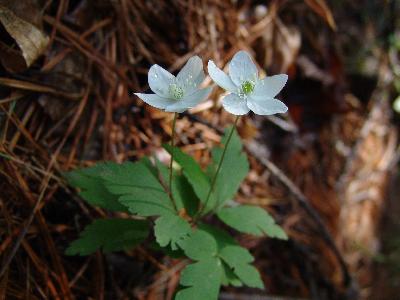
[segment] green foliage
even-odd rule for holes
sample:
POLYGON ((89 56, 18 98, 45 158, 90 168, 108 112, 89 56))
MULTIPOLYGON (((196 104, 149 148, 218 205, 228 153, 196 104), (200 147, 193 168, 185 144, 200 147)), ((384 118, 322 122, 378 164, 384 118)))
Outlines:
MULTIPOLYGON (((194 191, 191 185, 188 181, 185 176, 175 171, 173 173, 172 190, 172 194, 174 198, 177 210, 180 212, 184 208, 186 212, 189 216, 194 216, 198 208, 199 200, 194 191)), ((160 176, 165 186, 169 181, 169 171, 167 167, 163 164, 160 161, 156 160, 156 165, 160 176)))
POLYGON ((222 261, 223 270, 221 276, 221 284, 225 286, 231 285, 237 287, 241 287, 243 286, 243 282, 236 276, 232 270, 227 264, 222 261))
POLYGON ((186 256, 194 260, 202 260, 207 258, 216 256, 218 252, 218 247, 216 239, 210 234, 204 230, 198 229, 193 232, 189 238, 182 243, 182 247, 186 256))
POLYGON ((217 256, 218 249, 216 239, 207 232, 201 229, 198 229, 192 233, 192 235, 182 243, 182 247, 186 256, 198 262, 186 266, 181 275, 180 282, 182 286, 189 286, 176 294, 176 300, 197 299, 217 299, 222 279, 223 268, 221 260, 217 256))
POLYGON ((176 147, 172 148, 170 145, 164 145, 164 147, 170 154, 173 149, 174 153, 174 160, 182 167, 184 176, 185 176, 191 185, 195 193, 202 203, 205 203, 210 187, 210 182, 206 174, 202 170, 199 164, 190 156, 184 153, 183 151, 176 147))
MULTIPOLYGON (((113 200, 118 202, 110 202, 103 201, 103 207, 107 207, 112 204, 116 207, 127 207, 130 212, 144 217, 151 216, 161 216, 155 223, 154 229, 157 242, 163 247, 170 245, 172 250, 177 250, 177 245, 180 240, 185 238, 190 233, 191 229, 189 223, 178 216, 170 199, 168 193, 160 182, 157 177, 157 169, 151 165, 150 160, 143 160, 135 163, 127 162, 123 164, 107 163, 101 163, 92 168, 71 172, 68 174, 70 181, 81 187, 86 186, 84 197, 89 202, 94 203, 92 199, 99 199, 94 197, 101 193, 113 200), (101 185, 92 184, 91 177, 87 176, 83 178, 81 174, 97 176, 95 178, 101 185)), ((185 193, 185 189, 182 189, 181 193, 176 193, 179 197, 185 193)), ((93 230, 85 235, 96 234, 93 230)), ((189 194, 188 189, 186 188, 186 194, 189 194)))
POLYGON ((244 248, 238 245, 234 239, 229 236, 229 234, 221 230, 205 225, 200 225, 198 229, 193 232, 190 237, 183 241, 181 246, 188 257, 197 262, 186 267, 182 273, 180 283, 184 286, 190 286, 178 292, 176 299, 189 299, 195 297, 194 299, 217 299, 219 289, 222 284, 231 284, 237 286, 244 284, 251 287, 263 288, 264 287, 258 272, 250 263, 254 260, 251 254, 244 248))
POLYGON ((66 255, 87 255, 101 249, 105 252, 128 250, 132 248, 146 239, 149 233, 149 223, 143 220, 121 219, 99 219, 86 227, 80 234, 80 238, 71 243, 69 247, 66 251, 66 255))
MULTIPOLYGON (((157 160, 153 163, 147 157, 136 163, 126 162, 122 164, 110 163, 100 163, 93 167, 67 173, 66 177, 70 184, 80 189, 81 196, 89 203, 114 211, 124 211, 143 217, 152 217, 155 241, 152 246, 172 257, 186 257, 194 261, 182 270, 180 283, 183 288, 176 293, 177 300, 217 299, 221 285, 246 286, 257 288, 264 288, 259 272, 252 264, 254 259, 248 250, 240 246, 227 232, 199 222, 206 213, 217 213, 218 218, 226 224, 239 231, 259 236, 266 235, 287 240, 286 234, 266 211, 258 207, 246 205, 228 208, 223 207, 225 202, 233 199, 250 168, 237 132, 233 131, 232 137, 228 146, 216 181, 206 208, 199 213, 200 202, 204 205, 210 192, 211 184, 223 152, 223 147, 217 147, 212 150, 212 162, 205 173, 197 162, 178 148, 173 148, 168 145, 163 146, 169 152, 174 152, 174 159, 181 167, 173 171, 171 191, 169 191, 169 168, 157 160)), ((130 249, 145 239, 149 234, 150 222, 127 219, 109 219, 96 221, 85 228, 79 239, 73 242, 66 252, 70 255, 87 255, 101 249, 105 252, 130 249)), ((224 146, 228 137, 226 132, 221 142, 224 146)))
POLYGON ((198 210, 199 206, 199 199, 194 192, 192 187, 184 175, 177 175, 173 180, 172 190, 179 212, 183 207, 189 216, 194 216, 198 210))
POLYGON ((172 250, 177 250, 180 243, 191 233, 191 229, 190 225, 187 221, 180 217, 176 215, 170 214, 171 215, 165 214, 157 219, 155 222, 154 233, 155 231, 156 240, 161 247, 165 247, 170 244, 172 250))
POLYGON ((232 268, 234 274, 246 285, 250 287, 259 288, 263 289, 264 287, 263 283, 257 270, 254 266, 250 265, 254 260, 253 256, 249 253, 247 249, 241 247, 236 245, 230 245, 225 247, 221 250, 219 254, 220 256, 228 266, 232 268))
POLYGON ((276 224, 274 220, 268 212, 263 209, 259 207, 246 205, 227 208, 222 208, 217 214, 220 220, 238 231, 259 236, 267 235, 270 237, 287 240, 287 235, 280 226, 276 224))
POLYGON ((188 288, 179 291, 176 295, 175 300, 203 300, 205 299, 210 300, 218 299, 218 295, 220 287, 221 273, 222 275, 221 263, 219 259, 215 257, 209 257, 190 265, 186 266, 181 275, 180 283, 188 288))
MULTIPOLYGON (((247 174, 249 169, 249 165, 245 154, 242 150, 242 145, 239 137, 235 129, 228 146, 213 190, 204 212, 208 212, 211 210, 220 206, 225 202, 232 199, 237 192, 241 183, 247 174)), ((200 201, 204 204, 207 198, 210 188, 210 183, 216 171, 223 152, 223 147, 215 147, 212 151, 212 156, 213 160, 208 169, 208 176, 203 172, 201 168, 194 159, 177 148, 173 148, 169 145, 164 145, 164 148, 170 153, 174 149, 174 159, 183 169, 183 174, 189 182, 200 201)), ((229 127, 222 138, 221 142, 222 146, 226 143, 230 129, 229 127)))
POLYGON ((105 182, 101 175, 101 170, 106 166, 113 164, 114 163, 99 163, 94 166, 89 168, 81 169, 65 173, 64 172, 64 176, 67 180, 70 185, 80 189, 79 195, 86 201, 92 205, 101 207, 107 209, 111 211, 127 211, 127 208, 125 206, 118 202, 118 196, 112 194, 107 190, 105 186, 105 182))
MULTIPOLYGON (((121 194, 119 198, 120 203, 128 207, 129 211, 140 216, 158 216, 168 214, 173 214, 175 211, 173 206, 166 192, 159 190, 145 188, 141 188, 133 186, 127 187, 119 190, 121 194)), ((117 192, 117 188, 113 187, 115 192, 117 192)))
POLYGON ((220 229, 204 224, 200 228, 210 234, 214 238, 217 243, 218 251, 218 255, 222 260, 225 263, 230 267, 236 277, 231 278, 230 284, 240 281, 249 287, 264 288, 258 272, 258 270, 249 264, 255 260, 248 250, 242 247, 226 232, 220 229))
POLYGON ((118 201, 127 207, 131 213, 137 214, 141 216, 158 216, 166 214, 174 214, 175 210, 166 191, 152 171, 144 162, 140 161, 135 163, 127 162, 123 164, 110 164, 102 169, 102 177, 105 182, 105 186, 110 193, 119 196, 118 201))
MULTIPOLYGON (((236 130, 234 130, 233 134, 226 150, 225 156, 219 172, 213 192, 216 200, 211 206, 216 208, 221 206, 228 200, 232 200, 239 188, 241 183, 248 173, 249 169, 248 161, 246 155, 242 150, 242 144, 236 130)), ((213 162, 209 168, 210 177, 214 175, 223 152, 223 147, 215 147, 212 151, 213 162)), ((230 129, 229 127, 225 132, 224 136, 222 137, 221 144, 225 146, 230 129)))

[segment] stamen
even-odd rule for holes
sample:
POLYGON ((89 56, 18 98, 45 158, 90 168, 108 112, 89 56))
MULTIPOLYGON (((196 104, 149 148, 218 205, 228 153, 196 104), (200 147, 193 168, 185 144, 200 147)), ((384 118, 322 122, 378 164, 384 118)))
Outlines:
POLYGON ((184 93, 183 89, 179 86, 176 84, 174 83, 169 85, 169 93, 171 96, 172 97, 177 100, 181 99, 184 95, 184 93))
POLYGON ((247 95, 253 92, 255 85, 256 84, 252 81, 246 81, 244 82, 243 82, 241 86, 242 90, 242 92, 246 95, 247 95))

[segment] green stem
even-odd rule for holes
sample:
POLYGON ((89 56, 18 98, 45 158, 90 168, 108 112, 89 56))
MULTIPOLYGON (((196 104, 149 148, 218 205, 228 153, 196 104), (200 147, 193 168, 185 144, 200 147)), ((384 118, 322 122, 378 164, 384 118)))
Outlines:
POLYGON ((172 126, 171 146, 171 155, 169 167, 169 190, 173 204, 176 210, 176 204, 173 196, 172 187, 173 171, 174 151, 174 145, 176 126, 176 122, 178 115, 179 114, 175 112, 174 115, 172 126))
POLYGON ((206 209, 210 198, 215 186, 224 158, 229 144, 232 136, 235 129, 240 116, 237 116, 233 125, 232 128, 229 133, 228 138, 224 146, 222 154, 220 160, 218 164, 217 169, 212 180, 211 185, 204 204, 200 210, 199 213, 199 217, 205 208, 206 209))

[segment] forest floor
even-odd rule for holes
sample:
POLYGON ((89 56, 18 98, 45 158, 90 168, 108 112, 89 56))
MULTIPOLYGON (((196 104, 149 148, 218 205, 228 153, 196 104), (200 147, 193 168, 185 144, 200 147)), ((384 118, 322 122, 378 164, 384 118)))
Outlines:
MULTIPOLYGON (((321 0, 291 1, 178 1, 112 0, 0 1, 0 299, 170 299, 179 281, 178 261, 140 247, 130 251, 78 257, 64 255, 65 249, 93 219, 110 216, 109 212, 86 204, 62 177, 63 172, 107 160, 118 162, 135 161, 146 155, 155 154, 161 161, 169 158, 160 145, 170 140, 172 115, 144 105, 133 93, 148 91, 147 74, 149 67, 156 63, 175 73, 193 55, 200 55, 205 62, 212 59, 223 68, 238 50, 248 50, 265 74, 287 73, 290 79, 279 98, 289 106, 289 114, 278 117, 247 116, 238 123, 238 131, 246 146, 251 169, 237 197, 238 202, 260 205, 269 211, 290 237, 289 241, 239 236, 240 243, 250 249, 267 288, 267 293, 245 288, 224 288, 220 299, 268 299, 267 295, 276 295, 285 299, 395 299, 400 293, 400 222, 398 159, 398 113, 393 110, 393 101, 400 95, 400 33, 396 18, 400 11, 398 1, 329 1, 321 0)), ((235 120, 221 108, 220 92, 215 89, 209 99, 177 120, 177 145, 204 165, 210 160, 210 148, 220 142, 220 132, 235 120)))

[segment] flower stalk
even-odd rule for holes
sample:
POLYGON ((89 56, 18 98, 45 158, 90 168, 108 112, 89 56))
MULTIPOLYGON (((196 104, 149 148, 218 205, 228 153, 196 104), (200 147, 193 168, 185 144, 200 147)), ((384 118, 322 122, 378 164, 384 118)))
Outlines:
POLYGON ((176 122, 178 115, 177 111, 176 113, 175 111, 174 116, 172 123, 171 145, 171 155, 169 167, 169 190, 171 197, 171 199, 175 208, 175 210, 177 209, 173 194, 172 189, 173 171, 174 151, 174 144, 176 128, 176 122))

